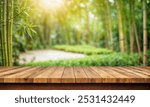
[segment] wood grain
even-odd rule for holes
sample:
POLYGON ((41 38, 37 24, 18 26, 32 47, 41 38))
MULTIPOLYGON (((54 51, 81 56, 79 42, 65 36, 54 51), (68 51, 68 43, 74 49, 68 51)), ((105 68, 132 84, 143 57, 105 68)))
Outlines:
POLYGON ((75 79, 76 83, 89 83, 89 80, 85 72, 82 67, 74 67, 74 69, 75 79))
POLYGON ((84 70, 89 80, 89 83, 100 83, 101 82, 102 84, 102 77, 96 72, 92 69, 90 68, 92 67, 83 67, 84 70))
POLYGON ((75 83, 75 77, 73 69, 73 67, 65 67, 62 77, 62 83, 75 83))
POLYGON ((61 83, 62 79, 60 78, 62 78, 65 67, 57 67, 54 72, 50 74, 48 79, 48 83, 61 83))
POLYGON ((8 68, 1 67, 0 70, 0 83, 150 83, 150 67, 6 67, 8 68))

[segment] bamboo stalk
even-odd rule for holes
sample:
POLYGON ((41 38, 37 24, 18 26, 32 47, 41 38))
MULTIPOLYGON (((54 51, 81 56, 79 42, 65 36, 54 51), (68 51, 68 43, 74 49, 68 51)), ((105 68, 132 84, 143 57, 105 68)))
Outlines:
POLYGON ((137 28, 135 23, 134 21, 134 25, 135 37, 137 45, 138 53, 141 54, 141 47, 140 42, 138 37, 137 28))
POLYGON ((143 0, 143 42, 144 40, 143 45, 143 55, 144 53, 143 60, 143 65, 146 66, 147 64, 147 0, 143 0))
POLYGON ((120 4, 121 6, 121 1, 120 0, 116 0, 117 11, 118 15, 119 25, 118 29, 119 28, 120 42, 120 46, 121 52, 125 52, 125 40, 123 30, 122 21, 121 10, 120 12, 121 8, 120 4))
POLYGON ((130 39, 130 53, 133 54, 134 52, 134 45, 135 40, 134 36, 135 38, 134 34, 135 36, 134 25, 134 19, 135 21, 134 12, 134 6, 135 8, 134 4, 135 6, 135 1, 134 0, 130 0, 129 4, 130 2, 130 15, 131 15, 130 19, 131 17, 130 21, 131 25, 130 23, 131 28, 130 39))
POLYGON ((8 63, 7 63, 9 67, 9 59, 10 61, 9 56, 9 52, 10 54, 9 49, 9 21, 10 23, 9 17, 9 13, 10 15, 9 10, 9 0, 6 0, 7 5, 6 9, 7 8, 6 12, 7 10, 6 15, 7 13, 6 18, 6 37, 7 41, 6 39, 7 43, 7 51, 8 63))
MULTIPOLYGON (((0 24, 0 49, 1 59, 0 63, 1 61, 1 65, 3 65, 3 60, 2 59, 3 55, 2 50, 2 24, 0 24)), ((0 21, 2 21, 2 2, 4 1, 1 1, 0 4, 0 21)))
POLYGON ((4 66, 8 66, 8 60, 7 53, 8 55, 7 48, 7 22, 6 24, 7 20, 6 18, 7 16, 7 1, 5 0, 3 0, 3 41, 2 39, 3 43, 2 42, 3 46, 3 56, 4 66))
POLYGON ((12 38, 13 24, 13 2, 15 1, 11 0, 7 0, 8 2, 7 6, 8 8, 7 12, 8 11, 7 15, 8 13, 7 17, 8 16, 7 20, 8 18, 7 24, 8 22, 8 30, 7 35, 7 39, 8 47, 7 45, 8 55, 8 65, 11 66, 12 66, 12 38))
POLYGON ((1 25, 2 29, 1 27, 1 35, 2 33, 1 38, 1 47, 2 61, 2 65, 6 64, 5 63, 5 60, 4 53, 5 55, 4 50, 4 45, 3 41, 4 43, 3 38, 4 38, 3 33, 4 25, 3 27, 4 23, 3 15, 4 7, 4 0, 1 1, 2 7, 1 5, 2 10, 1 11, 1 18, 3 23, 1 25))
POLYGON ((110 8, 109 1, 107 0, 105 0, 104 3, 106 9, 106 13, 105 16, 106 14, 105 18, 106 16, 105 20, 106 28, 107 36, 108 36, 106 40, 108 41, 107 45, 108 45, 107 49, 108 48, 112 50, 113 50, 113 42, 112 29, 111 16, 110 8))
POLYGON ((13 57, 12 49, 13 49, 12 45, 13 31, 13 20, 14 14, 13 16, 14 12, 14 0, 11 0, 11 11, 12 9, 10 16, 11 20, 12 19, 10 23, 10 45, 9 43, 10 47, 9 46, 10 53, 10 57, 9 55, 10 59, 10 66, 14 65, 13 64, 12 59, 13 61, 12 55, 13 57))
POLYGON ((121 14, 123 17, 122 18, 123 22, 122 20, 123 26, 124 39, 124 43, 125 47, 124 45, 125 49, 125 52, 129 51, 128 50, 128 45, 127 41, 128 37, 127 34, 128 36, 127 31, 127 23, 128 15, 127 10, 128 6, 127 8, 128 2, 129 1, 123 0, 122 1, 121 5, 123 5, 121 10, 121 14))
POLYGON ((13 0, 2 0, 1 2, 2 6, 2 10, 1 14, 2 20, 2 26, 3 24, 1 31, 2 32, 1 39, 1 45, 2 61, 2 65, 5 66, 12 66, 12 36, 13 20, 13 0))

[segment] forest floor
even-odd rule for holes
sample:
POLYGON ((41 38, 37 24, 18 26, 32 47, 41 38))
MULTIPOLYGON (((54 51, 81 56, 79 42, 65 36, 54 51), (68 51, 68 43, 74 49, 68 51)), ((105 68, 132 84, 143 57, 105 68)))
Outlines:
POLYGON ((72 59, 83 58, 87 56, 83 54, 74 53, 70 52, 66 52, 57 50, 53 50, 49 49, 50 50, 39 50, 29 51, 25 53, 21 53, 19 57, 20 60, 19 61, 20 64, 26 64, 32 62, 48 61, 51 60, 67 60, 72 59))

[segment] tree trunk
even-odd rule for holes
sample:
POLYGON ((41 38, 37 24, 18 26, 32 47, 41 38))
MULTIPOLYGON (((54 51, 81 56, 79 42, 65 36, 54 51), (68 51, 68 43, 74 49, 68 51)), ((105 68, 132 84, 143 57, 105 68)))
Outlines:
POLYGON ((120 0, 116 0, 117 11, 118 15, 119 27, 120 43, 120 48, 121 52, 125 52, 125 43, 123 30, 122 23, 121 9, 121 1, 120 0))
POLYGON ((143 65, 146 66, 147 64, 147 0, 143 0, 143 50, 144 54, 143 59, 143 65))

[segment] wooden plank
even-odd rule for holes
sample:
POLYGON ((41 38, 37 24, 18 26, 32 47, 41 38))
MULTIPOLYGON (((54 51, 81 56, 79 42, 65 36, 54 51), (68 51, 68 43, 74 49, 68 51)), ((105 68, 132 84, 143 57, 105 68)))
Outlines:
POLYGON ((83 84, 84 83, 79 84, 81 83, 75 84, 76 83, 68 84, 70 83, 66 84, 39 84, 41 83, 35 84, 30 84, 18 83, 14 83, 8 84, 10 83, 5 84, 1 83, 3 84, 0 84, 0 90, 150 90, 150 83, 135 83, 137 84, 129 83, 118 83, 120 84, 116 83, 85 83, 83 84))
POLYGON ((104 70, 100 69, 100 67, 91 67, 91 69, 92 69, 100 75, 102 79, 102 83, 115 83, 116 81, 115 77, 104 70))
POLYGON ((128 78, 128 76, 123 74, 122 72, 118 72, 108 67, 98 67, 101 69, 114 76, 116 78, 112 80, 113 81, 109 83, 125 83, 132 82, 132 78, 131 80, 129 76, 128 78))
POLYGON ((23 81, 24 83, 26 79, 23 77, 26 76, 30 74, 35 70, 40 67, 31 67, 31 68, 21 71, 23 72, 18 72, 14 74, 9 75, 2 77, 4 78, 4 82, 7 83, 11 83, 9 82, 14 83, 19 83, 23 81))
POLYGON ((150 66, 146 66, 148 67, 143 67, 145 68, 149 70, 150 70, 150 66))
POLYGON ((132 78, 143 78, 139 76, 134 74, 134 73, 123 71, 125 70, 120 69, 117 67, 109 67, 109 69, 111 69, 117 72, 127 76, 127 77, 132 78))
POLYGON ((50 73, 52 74, 50 76, 49 74, 48 83, 61 83, 62 81, 62 77, 65 67, 57 67, 54 72, 50 73))
POLYGON ((40 72, 44 69, 46 68, 44 67, 45 68, 37 67, 36 68, 31 70, 32 71, 27 72, 23 75, 20 75, 16 80, 16 82, 23 83, 33 83, 34 79, 33 81, 33 78, 28 78, 32 76, 32 75, 36 75, 36 72, 40 72))
POLYGON ((18 67, 3 67, 1 68, 0 69, 0 73, 9 71, 10 70, 17 68, 18 67))
POLYGON ((62 83, 75 83, 75 75, 74 74, 73 67, 65 67, 63 74, 61 80, 62 78, 62 83))
POLYGON ((134 68, 136 67, 130 67, 131 70, 132 68, 134 72, 139 73, 144 76, 146 77, 142 77, 145 79, 145 83, 146 82, 150 81, 150 73, 143 69, 142 71, 137 68, 139 67, 134 68))
MULTIPOLYGON (((143 83, 144 82, 145 84, 146 80, 139 76, 134 74, 134 73, 123 71, 125 70, 120 69, 117 67, 109 67, 109 69, 112 69, 122 74, 127 76, 128 77, 130 78, 124 78, 124 82, 122 83, 141 83, 142 82, 143 83)), ((122 77, 122 79, 123 79, 123 78, 122 77)))
POLYGON ((74 69, 75 79, 76 83, 88 83, 89 81, 87 76, 82 67, 74 67, 74 69))
POLYGON ((9 71, 0 73, 0 77, 7 76, 14 74, 15 74, 24 70, 30 69, 30 67, 18 67, 18 68, 10 70, 9 71))
POLYGON ((4 78, 8 77, 6 78, 10 77, 11 79, 11 77, 15 78, 19 77, 23 75, 26 75, 36 69, 40 67, 30 67, 30 68, 23 70, 20 72, 19 72, 12 74, 3 76, 4 78))
POLYGON ((141 77, 137 78, 137 80, 133 83, 149 83, 150 82, 150 78, 140 73, 135 71, 136 70, 130 69, 130 66, 129 68, 125 67, 117 67, 124 70, 127 72, 133 73, 133 74, 141 77))
POLYGON ((56 67, 47 67, 49 68, 45 68, 44 72, 42 72, 42 73, 38 75, 33 78, 34 79, 34 83, 48 83, 48 79, 53 72, 55 71, 56 67))
POLYGON ((131 67, 129 68, 134 69, 134 71, 138 72, 147 76, 150 77, 150 71, 146 69, 139 67, 131 67))
POLYGON ((148 78, 150 77, 144 74, 140 71, 132 68, 133 67, 125 67, 124 68, 129 70, 127 71, 133 72, 133 73, 138 75, 144 78, 148 78))
POLYGON ((90 84, 91 83, 97 83, 102 82, 102 78, 99 74, 89 67, 82 67, 85 72, 88 78, 90 84))
POLYGON ((98 67, 101 69, 112 75, 117 78, 129 78, 129 77, 119 72, 117 72, 113 70, 108 67, 98 67))
POLYGON ((147 67, 142 67, 142 69, 145 69, 150 72, 150 66, 149 68, 147 67))
POLYGON ((108 73, 104 70, 103 70, 99 67, 91 67, 94 71, 95 69, 95 73, 96 72, 103 78, 116 78, 114 76, 108 73))
MULTIPOLYGON (((150 83, 150 73, 149 68, 137 67, 19 67, 15 68, 12 68, 9 70, 5 72, 0 72, 0 83, 150 83)), ((7 70, 2 68, 1 70, 7 70)))
POLYGON ((118 68, 130 73, 134 73, 133 74, 142 78, 145 78, 145 75, 143 75, 128 68, 124 67, 118 67, 118 68))
MULTIPOLYGON (((38 68, 32 71, 32 72, 26 74, 26 75, 22 75, 20 78, 18 78, 18 81, 20 81, 21 83, 25 81, 26 83, 34 83, 34 79, 36 79, 36 77, 43 73, 48 69, 48 67, 42 67, 42 68, 41 67, 37 67, 38 68), (24 78, 23 80, 21 78, 24 78), (20 79, 20 80, 19 79, 20 79)), ((41 80, 41 83, 46 82, 44 81, 42 82, 42 80, 41 80)), ((37 81, 37 83, 40 83, 37 81)))

